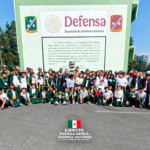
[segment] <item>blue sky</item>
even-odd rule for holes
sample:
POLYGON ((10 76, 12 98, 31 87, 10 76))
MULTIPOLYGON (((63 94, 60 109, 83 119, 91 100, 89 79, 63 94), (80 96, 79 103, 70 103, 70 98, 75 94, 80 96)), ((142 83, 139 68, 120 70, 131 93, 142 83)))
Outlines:
MULTIPOLYGON (((131 28, 131 36, 134 37, 134 46, 136 47, 135 52, 135 53, 139 55, 142 54, 150 54, 150 0, 140 0, 139 8, 138 13, 137 19, 132 23, 131 28)), ((0 0, 0 25, 4 30, 5 28, 6 21, 10 22, 15 19, 14 15, 14 11, 13 0, 0 0)))

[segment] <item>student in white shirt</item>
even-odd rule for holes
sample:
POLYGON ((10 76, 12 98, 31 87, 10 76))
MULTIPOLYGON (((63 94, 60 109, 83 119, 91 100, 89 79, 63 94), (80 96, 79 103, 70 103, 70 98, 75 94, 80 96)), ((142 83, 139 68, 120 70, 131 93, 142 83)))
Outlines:
POLYGON ((96 77, 95 77, 96 79, 96 83, 99 84, 100 82, 100 75, 98 70, 96 73, 96 77))
POLYGON ((137 91, 139 102, 139 107, 141 108, 145 107, 146 96, 147 96, 146 92, 144 92, 144 88, 140 87, 139 90, 140 91, 137 91))
POLYGON ((25 104, 26 105, 32 105, 30 98, 30 96, 28 92, 27 93, 26 88, 23 88, 21 91, 20 95, 21 97, 21 102, 25 104))
POLYGON ((103 93, 103 105, 104 105, 108 104, 111 108, 112 105, 113 99, 113 94, 111 90, 108 90, 108 87, 105 87, 105 91, 103 93))
POLYGON ((82 86, 83 82, 83 74, 81 73, 80 72, 77 78, 76 77, 75 84, 78 86, 79 90, 82 86))
POLYGON ((27 79, 26 75, 27 71, 23 70, 22 74, 20 78, 20 88, 23 89, 23 88, 27 89, 27 79))
POLYGON ((80 97, 79 95, 80 99, 80 104, 85 103, 83 102, 87 102, 87 104, 90 104, 88 100, 88 92, 85 86, 84 86, 82 90, 80 90, 80 97))
POLYGON ((2 88, 0 88, 0 106, 1 104, 0 110, 3 110, 4 109, 4 105, 8 105, 9 103, 8 99, 6 94, 4 93, 2 88))
POLYGON ((75 87, 75 81, 72 74, 71 76, 70 74, 70 78, 67 79, 67 88, 69 88, 70 89, 75 87))
POLYGON ((108 86, 108 82, 107 75, 106 73, 103 78, 104 86, 107 87, 108 86))
POLYGON ((117 106, 124 107, 123 98, 123 91, 121 90, 121 86, 118 85, 116 91, 115 89, 114 96, 115 106, 116 106, 119 107, 117 106))
POLYGON ((97 87, 97 92, 99 88, 100 89, 102 90, 103 93, 105 91, 104 87, 105 89, 105 86, 103 80, 101 80, 99 85, 97 87))
POLYGON ((45 85, 45 83, 43 75, 41 71, 39 71, 38 76, 36 77, 39 93, 41 91, 41 87, 45 85))
POLYGON ((116 82, 116 85, 122 86, 121 87, 124 93, 126 91, 127 81, 125 77, 124 79, 124 74, 125 73, 121 72, 119 77, 116 82))

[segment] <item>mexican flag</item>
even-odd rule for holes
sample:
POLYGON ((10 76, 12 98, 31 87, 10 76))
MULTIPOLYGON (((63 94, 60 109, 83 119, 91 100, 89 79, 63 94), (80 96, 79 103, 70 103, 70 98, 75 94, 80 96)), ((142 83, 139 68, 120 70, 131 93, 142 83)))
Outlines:
POLYGON ((81 128, 81 120, 68 120, 68 128, 81 128))

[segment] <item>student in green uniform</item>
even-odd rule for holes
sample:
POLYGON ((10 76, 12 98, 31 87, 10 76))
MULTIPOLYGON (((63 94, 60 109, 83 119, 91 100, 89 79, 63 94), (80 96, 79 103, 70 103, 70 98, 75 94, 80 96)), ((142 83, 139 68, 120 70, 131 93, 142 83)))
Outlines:
POLYGON ((55 105, 58 105, 60 103, 61 104, 62 102, 63 105, 67 105, 66 97, 64 93, 61 93, 63 92, 59 89, 57 93, 56 93, 54 97, 55 97, 55 105))
POLYGON ((17 95, 20 102, 20 82, 18 78, 15 70, 12 70, 10 74, 6 77, 8 77, 8 82, 9 86, 11 83, 14 85, 14 89, 17 93, 17 95))
POLYGON ((27 72, 27 77, 30 73, 30 67, 28 67, 26 68, 27 72))
POLYGON ((2 76, 4 83, 4 91, 6 94, 6 90, 7 91, 9 87, 8 82, 8 78, 6 73, 4 72, 3 71, 2 76))
POLYGON ((13 83, 10 83, 9 89, 8 89, 6 93, 9 101, 10 103, 13 107, 17 107, 22 105, 19 100, 18 97, 17 92, 14 91, 14 87, 13 83))
POLYGON ((51 74, 49 74, 49 78, 47 78, 45 84, 47 89, 50 85, 51 86, 55 89, 55 84, 53 79, 53 75, 51 74))
POLYGON ((45 82, 48 77, 47 74, 47 71, 44 71, 44 80, 45 82))
POLYGON ((94 88, 94 84, 91 84, 89 91, 88 89, 89 98, 89 102, 92 102, 92 104, 95 100, 96 89, 94 88))
POLYGON ((108 79, 108 87, 111 86, 112 86, 112 91, 114 94, 116 83, 116 79, 115 79, 113 74, 111 74, 110 77, 110 79, 108 79))
POLYGON ((0 88, 4 89, 4 81, 2 76, 0 76, 0 88))
POLYGON ((30 89, 33 84, 37 86, 35 87, 38 88, 37 81, 36 76, 35 78, 35 73, 33 72, 29 73, 32 75, 30 76, 28 76, 28 77, 27 83, 29 87, 30 89))
POLYGON ((0 110, 3 110, 5 105, 8 105, 9 103, 8 99, 6 94, 4 93, 2 88, 0 88, 0 110))
POLYGON ((56 73, 54 78, 53 78, 55 86, 56 87, 58 88, 56 89, 61 89, 61 80, 59 76, 58 77, 58 73, 56 73))
POLYGON ((21 102, 26 105, 32 105, 30 98, 30 96, 26 89, 27 88, 22 88, 20 95, 21 97, 21 102))
POLYGON ((44 90, 44 86, 41 86, 41 90, 39 94, 40 97, 39 100, 40 103, 46 103, 47 102, 46 93, 47 93, 45 89, 44 90))
POLYGON ((35 84, 32 84, 30 89, 29 92, 32 105, 33 104, 38 104, 39 103, 38 96, 38 89, 35 88, 35 84))
POLYGON ((75 88, 71 90, 71 103, 74 104, 79 104, 79 93, 78 86, 75 86, 75 88))
POLYGON ((123 98, 124 97, 123 94, 123 90, 121 90, 121 86, 118 85, 117 88, 114 93, 114 102, 115 106, 119 107, 117 106, 124 107, 123 98))
POLYGON ((55 93, 54 92, 52 87, 50 86, 49 86, 46 94, 47 100, 49 104, 54 104, 55 103, 54 98, 55 93))
POLYGON ((36 79, 37 79, 38 90, 40 94, 41 90, 41 86, 44 86, 45 84, 44 77, 43 79, 43 74, 40 70, 36 79))
POLYGON ((129 106, 135 107, 135 104, 138 103, 139 104, 138 96, 137 92, 136 92, 134 87, 132 86, 129 87, 131 88, 127 91, 126 91, 125 95, 126 107, 131 107, 129 106))
POLYGON ((64 91, 64 93, 66 97, 66 101, 69 102, 71 101, 71 98, 73 90, 72 91, 71 93, 67 87, 66 87, 64 91))
POLYGON ((91 84, 90 76, 88 75, 86 75, 85 79, 83 81, 82 88, 85 87, 86 87, 88 91, 90 88, 90 82, 91 84))

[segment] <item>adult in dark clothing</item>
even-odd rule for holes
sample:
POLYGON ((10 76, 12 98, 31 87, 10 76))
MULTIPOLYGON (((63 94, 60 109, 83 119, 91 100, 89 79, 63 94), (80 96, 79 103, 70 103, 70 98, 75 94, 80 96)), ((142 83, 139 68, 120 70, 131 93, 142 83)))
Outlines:
POLYGON ((141 84, 141 76, 139 76, 139 73, 136 73, 133 77, 132 81, 131 82, 131 86, 135 87, 135 90, 138 90, 140 88, 141 84))
POLYGON ((61 78, 61 87, 65 81, 66 83, 66 79, 68 78, 68 69, 65 69, 65 71, 61 78))

